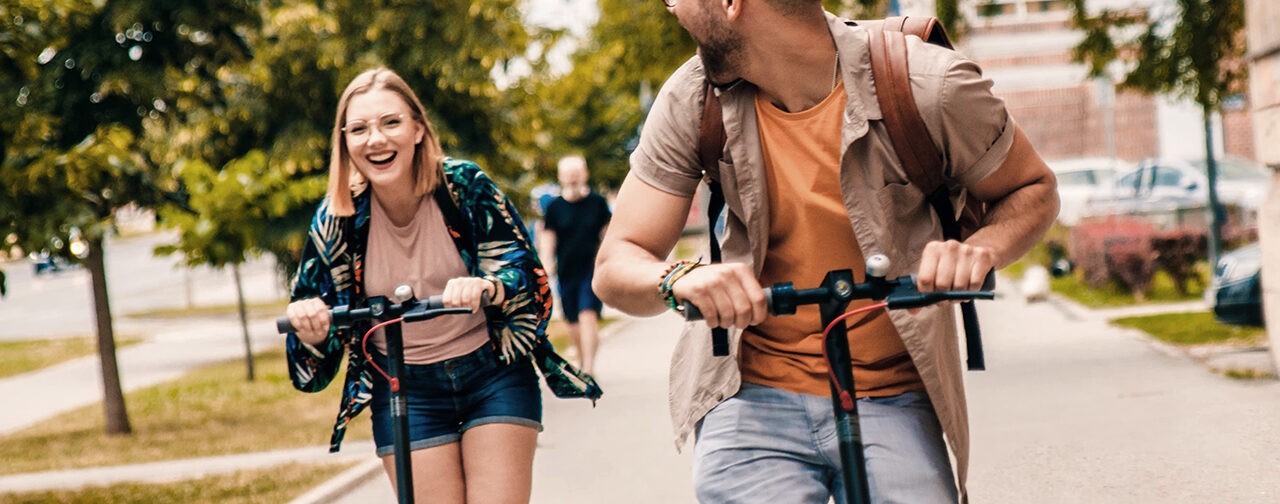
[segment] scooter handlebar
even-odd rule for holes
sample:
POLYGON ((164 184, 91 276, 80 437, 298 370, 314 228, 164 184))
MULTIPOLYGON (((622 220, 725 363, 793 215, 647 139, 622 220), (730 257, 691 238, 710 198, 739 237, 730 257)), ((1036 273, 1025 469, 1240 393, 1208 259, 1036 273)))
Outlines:
MULTIPOLYGON (((372 314, 368 308, 350 309, 346 306, 339 306, 328 310, 330 323, 342 327, 346 327, 357 321, 372 318, 372 314)), ((424 312, 444 309, 441 295, 435 295, 422 300, 408 302, 402 307, 404 312, 424 312)), ((288 334, 298 331, 292 324, 288 316, 276 318, 276 326, 278 334, 288 334)), ((470 312, 468 308, 455 308, 443 313, 455 313, 470 312)), ((482 300, 482 304, 487 304, 487 296, 482 300)))
MULTIPOLYGON (((975 299, 989 300, 994 299, 995 279, 995 271, 988 272, 979 291, 947 291, 919 292, 916 288, 916 276, 912 275, 891 280, 885 283, 894 288, 884 296, 888 309, 902 309, 923 307, 940 302, 953 300, 960 301, 975 299)), ((681 311, 686 321, 699 321, 704 319, 699 309, 688 300, 681 302, 681 311)), ((780 285, 790 284, 778 284, 764 289, 767 307, 771 315, 779 315, 775 302, 774 289, 780 285)))

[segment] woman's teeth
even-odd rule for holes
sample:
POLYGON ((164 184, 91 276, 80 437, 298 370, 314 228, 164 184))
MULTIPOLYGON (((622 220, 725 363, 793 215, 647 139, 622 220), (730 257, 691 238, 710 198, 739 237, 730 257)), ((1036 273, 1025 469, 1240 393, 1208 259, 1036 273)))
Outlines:
POLYGON ((391 163, 396 157, 396 153, 392 152, 382 157, 374 156, 370 156, 367 158, 370 163, 377 165, 383 165, 391 163))

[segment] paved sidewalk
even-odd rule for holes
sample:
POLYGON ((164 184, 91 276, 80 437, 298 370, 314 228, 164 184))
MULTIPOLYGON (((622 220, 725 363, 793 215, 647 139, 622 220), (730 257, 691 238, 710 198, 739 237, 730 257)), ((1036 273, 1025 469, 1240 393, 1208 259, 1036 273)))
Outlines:
POLYGON ((0 477, 0 492, 28 492, 77 488, 101 485, 109 485, 123 482, 153 484, 165 483, 239 471, 262 469, 289 463, 340 462, 364 460, 373 449, 372 441, 350 443, 342 454, 330 456, 327 445, 308 448, 152 462, 126 465, 18 474, 0 477))
POLYGON ((1225 503, 1280 502, 1280 398, 1280 382, 1273 379, 1233 381, 1138 331, 1108 325, 1109 314, 1063 310, 1060 303, 1024 303, 1015 295, 980 305, 988 371, 966 373, 972 440, 970 486, 973 503, 1124 503, 1204 502, 1225 503))
MULTIPOLYGON (((605 393, 594 408, 589 401, 558 399, 544 389, 544 432, 540 435, 534 465, 532 504, 663 503, 693 503, 690 448, 681 454, 675 450, 667 407, 667 378, 671 352, 683 322, 672 313, 656 317, 625 320, 606 329, 598 355, 596 377, 605 393)), ((303 502, 323 502, 337 504, 359 504, 396 501, 389 480, 381 468, 375 468, 360 485, 350 488, 334 485, 335 492, 325 495, 313 495, 303 502)))
MULTIPOLYGON (((973 460, 970 482, 975 503, 1135 502, 1280 502, 1280 421, 1280 383, 1275 380, 1236 381, 1218 376, 1181 352, 1172 352, 1136 331, 1108 326, 1109 315, 1056 302, 1027 304, 1008 291, 1000 299, 980 306, 989 371, 965 374, 971 401, 973 460)), ((545 393, 543 432, 535 461, 534 504, 692 502, 689 453, 674 452, 666 406, 667 368, 681 321, 669 315, 624 321, 607 333, 600 350, 598 376, 606 395, 594 408, 585 400, 558 400, 545 393)), ((393 502, 390 485, 367 444, 352 443, 336 456, 317 456, 323 447, 102 468, 0 477, 0 492, 122 482, 185 479, 217 472, 309 460, 366 460, 345 474, 301 497, 297 502, 393 502)), ((178 378, 193 366, 243 356, 238 324, 233 319, 195 324, 153 325, 150 341, 120 351, 122 378, 127 390, 178 378)), ((96 358, 86 358, 22 376, 0 380, 0 396, 27 405, 0 413, 0 433, 9 433, 75 407, 100 401, 98 379, 96 358)), ((282 343, 267 319, 251 325, 257 351, 282 343)))
MULTIPOLYGON (((122 387, 126 392, 177 379, 195 367, 245 356, 241 327, 237 318, 220 318, 145 324, 150 335, 145 342, 117 349, 117 360, 122 387)), ((22 408, 8 408, 0 414, 0 435, 11 433, 73 409, 101 402, 103 391, 99 360, 97 353, 19 376, 0 379, 0 395, 10 404, 21 404, 22 408)), ((252 320, 249 327, 254 353, 283 345, 283 340, 274 330, 274 320, 252 320)), ((134 331, 117 329, 118 334, 134 331)), ((120 327, 130 327, 127 322, 120 327)))

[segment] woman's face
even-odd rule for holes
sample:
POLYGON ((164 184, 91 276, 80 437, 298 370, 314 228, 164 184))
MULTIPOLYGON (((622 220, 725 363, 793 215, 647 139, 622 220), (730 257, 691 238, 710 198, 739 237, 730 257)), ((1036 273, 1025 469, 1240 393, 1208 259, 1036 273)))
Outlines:
POLYGON ((374 189, 393 187, 411 188, 413 183, 414 153, 416 146, 424 140, 425 128, 413 118, 412 109, 397 93, 383 89, 374 89, 367 92, 352 96, 348 104, 343 134, 350 157, 357 170, 373 185, 374 189))

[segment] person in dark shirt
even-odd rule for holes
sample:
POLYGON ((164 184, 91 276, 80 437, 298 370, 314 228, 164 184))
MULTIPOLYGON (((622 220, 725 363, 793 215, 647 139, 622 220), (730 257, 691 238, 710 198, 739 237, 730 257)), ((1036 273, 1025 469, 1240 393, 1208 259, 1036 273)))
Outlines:
POLYGON ((603 305, 592 290, 591 285, 596 254, 603 234, 611 218, 611 212, 605 198, 591 189, 588 184, 588 172, 585 159, 579 156, 567 156, 558 162, 558 178, 561 188, 561 195, 551 202, 547 208, 539 238, 541 255, 549 273, 556 277, 563 310, 570 338, 577 352, 581 370, 592 373, 598 343, 599 315, 603 305))

